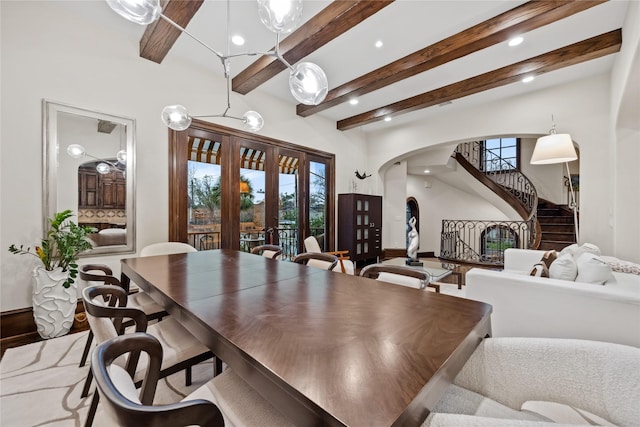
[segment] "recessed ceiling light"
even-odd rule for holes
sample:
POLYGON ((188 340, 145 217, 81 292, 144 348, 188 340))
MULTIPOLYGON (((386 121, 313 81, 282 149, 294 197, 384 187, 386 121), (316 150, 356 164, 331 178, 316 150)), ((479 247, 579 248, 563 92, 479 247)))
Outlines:
POLYGON ((523 41, 524 40, 523 37, 519 36, 511 38, 508 42, 508 45, 511 47, 517 46, 521 44, 523 41))
POLYGON ((358 99, 354 98, 352 99, 348 102, 352 105, 357 105, 359 103, 358 99))
POLYGON ((430 170, 429 169, 425 169, 424 172, 425 174, 429 174, 430 172, 430 170))
POLYGON ((385 117, 384 120, 386 122, 388 122, 392 120, 391 117, 385 117))
POLYGON ((383 46, 383 42, 381 40, 377 40, 374 45, 377 48, 381 48, 383 46))
POLYGON ((244 45, 245 41, 245 40, 242 36, 238 35, 233 35, 231 39, 232 43, 235 45, 240 46, 244 45))
POLYGON ((524 83, 528 83, 534 80, 536 78, 533 76, 528 76, 522 79, 523 84, 524 83))

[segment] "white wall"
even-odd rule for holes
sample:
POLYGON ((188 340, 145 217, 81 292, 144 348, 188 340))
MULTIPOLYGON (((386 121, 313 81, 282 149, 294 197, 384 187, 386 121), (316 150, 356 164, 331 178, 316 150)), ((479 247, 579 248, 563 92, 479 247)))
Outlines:
POLYGON ((419 252, 434 252, 437 256, 440 252, 440 239, 442 219, 453 219, 466 220, 475 219, 479 220, 488 219, 499 221, 512 219, 489 202, 485 198, 465 192, 446 183, 447 177, 454 173, 444 174, 440 177, 429 177, 428 181, 432 184, 430 188, 424 187, 425 177, 414 175, 408 175, 406 185, 406 197, 414 197, 418 203, 420 215, 420 245, 419 252))
POLYGON ((630 2, 623 30, 623 44, 613 69, 611 78, 612 84, 611 109, 612 121, 609 146, 611 151, 610 163, 614 164, 613 175, 613 186, 614 202, 611 208, 611 222, 614 227, 615 256, 640 263, 640 222, 637 217, 640 210, 640 174, 639 170, 640 156, 640 2, 630 2))
POLYGON ((407 176, 407 165, 406 161, 401 161, 396 164, 391 165, 386 171, 384 177, 383 220, 382 238, 383 244, 383 248, 406 248, 406 222, 407 176))
MULTIPOLYGON (((161 65, 138 58, 138 37, 130 39, 124 36, 123 26, 132 25, 112 12, 104 1, 1 1, 0 5, 2 110, 0 155, 1 166, 0 265, 1 311, 31 306, 31 270, 38 262, 35 258, 11 255, 6 249, 13 243, 34 246, 42 236, 42 181, 41 102, 43 98, 83 108, 135 118, 137 122, 137 173, 136 177, 137 249, 154 242, 166 241, 168 234, 168 132, 158 117, 164 105, 180 102, 196 114, 221 111, 225 104, 224 81, 209 70, 186 65, 169 55, 161 65)), ((266 123, 260 134, 336 154, 336 192, 347 192, 355 169, 368 170, 364 156, 364 138, 360 132, 343 133, 335 131, 335 123, 316 117, 301 119, 295 115, 295 109, 279 100, 256 92, 246 96, 232 94, 232 111, 241 114, 250 108, 261 112, 266 123)), ((118 273, 120 256, 90 258, 92 262, 108 262, 118 273)), ((221 125, 236 126, 236 121, 220 120, 221 125)), ((220 65, 212 58, 212 68, 220 65)))
MULTIPOLYGON (((574 141, 580 146, 581 212, 581 241, 596 243, 605 253, 613 253, 613 231, 609 224, 609 208, 613 202, 610 179, 612 166, 606 161, 610 155, 608 142, 610 122, 609 104, 610 100, 610 83, 608 75, 600 75, 561 86, 545 89, 522 96, 502 100, 450 114, 445 111, 434 115, 416 125, 394 128, 368 135, 368 163, 371 170, 379 170, 389 159, 420 148, 448 142, 473 140, 498 135, 545 135, 550 127, 550 115, 554 114, 558 129, 571 134, 574 141)), ((383 240, 383 247, 390 247, 390 242, 383 240)), ((640 173, 636 167, 635 176, 640 173)))

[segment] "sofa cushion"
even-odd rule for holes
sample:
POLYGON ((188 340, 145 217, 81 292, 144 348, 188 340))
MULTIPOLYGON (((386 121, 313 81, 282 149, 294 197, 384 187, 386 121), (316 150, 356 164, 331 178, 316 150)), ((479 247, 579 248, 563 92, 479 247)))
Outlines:
POLYGON ((536 401, 527 401, 522 404, 521 411, 536 414, 545 418, 549 421, 562 424, 573 424, 597 426, 615 426, 614 424, 600 417, 585 410, 577 408, 564 404, 554 402, 536 401))
POLYGON ((578 272, 578 268, 576 263, 573 257, 570 253, 565 253, 564 255, 560 255, 551 265, 549 269, 549 277, 551 278, 563 280, 573 281, 576 279, 578 272))
POLYGON ((615 257, 602 256, 602 260, 603 258, 611 268, 612 272, 618 272, 631 274, 640 275, 640 265, 632 262, 619 259, 615 257))
POLYGON ((611 269, 607 263, 602 257, 590 253, 584 252, 577 258, 576 262, 578 270, 577 276, 575 280, 577 282, 590 283, 604 285, 606 281, 612 278, 611 269))
POLYGON ((450 384, 446 392, 437 404, 433 411, 437 413, 443 413, 462 414, 502 419, 544 421, 544 417, 529 411, 520 411, 507 406, 483 395, 453 384, 450 384))

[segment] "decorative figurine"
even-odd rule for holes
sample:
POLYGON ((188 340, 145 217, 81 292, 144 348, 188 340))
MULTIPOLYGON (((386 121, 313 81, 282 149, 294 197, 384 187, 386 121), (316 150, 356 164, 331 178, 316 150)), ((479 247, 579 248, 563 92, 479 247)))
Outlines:
POLYGON ((419 235, 415 227, 416 223, 416 218, 412 216, 409 221, 409 225, 411 228, 408 234, 409 244, 407 250, 407 257, 406 264, 412 266, 421 266, 424 264, 419 261, 417 253, 419 244, 419 235))

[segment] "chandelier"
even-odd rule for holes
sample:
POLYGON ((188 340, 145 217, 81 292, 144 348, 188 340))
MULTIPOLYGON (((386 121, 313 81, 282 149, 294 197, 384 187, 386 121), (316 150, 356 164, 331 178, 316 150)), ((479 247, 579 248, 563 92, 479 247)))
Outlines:
POLYGON ((264 121, 261 115, 255 111, 248 111, 241 117, 230 115, 230 58, 241 56, 250 56, 260 54, 274 57, 283 63, 290 71, 289 86, 292 95, 299 102, 308 105, 316 105, 322 102, 328 93, 328 84, 326 74, 318 65, 310 62, 302 62, 295 65, 289 64, 281 55, 279 46, 281 36, 294 30, 298 24, 302 13, 302 0, 257 0, 259 17, 262 23, 270 30, 276 34, 276 42, 273 50, 265 52, 250 52, 230 55, 229 48, 229 0, 227 0, 227 55, 223 54, 209 46, 162 13, 162 8, 159 0, 106 0, 108 4, 116 13, 129 20, 141 25, 147 25, 159 19, 163 19, 168 23, 193 39, 219 58, 222 64, 226 83, 227 106, 222 114, 191 116, 183 105, 170 105, 165 107, 161 114, 162 121, 171 129, 179 131, 187 129, 191 125, 192 118, 205 117, 224 117, 241 121, 245 127, 252 131, 258 131, 263 127, 264 121))
POLYGON ((116 163, 111 162, 111 161, 94 156, 86 152, 85 147, 79 144, 70 144, 67 148, 67 154, 74 159, 81 159, 87 157, 97 160, 96 171, 101 174, 104 175, 111 173, 112 171, 122 173, 123 177, 127 175, 124 169, 126 166, 127 154, 126 150, 121 150, 116 153, 116 163))

